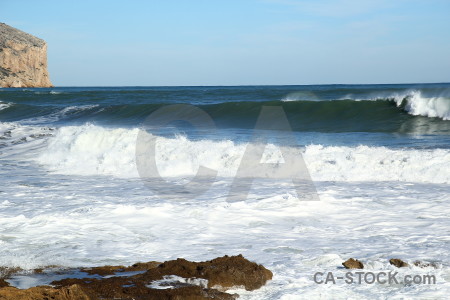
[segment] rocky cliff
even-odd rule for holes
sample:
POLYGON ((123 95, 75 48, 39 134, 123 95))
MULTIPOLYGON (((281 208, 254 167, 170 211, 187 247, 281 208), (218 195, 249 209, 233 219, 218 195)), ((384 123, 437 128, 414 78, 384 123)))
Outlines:
POLYGON ((52 85, 50 81, 47 66, 47 46, 44 40, 38 38, 0 22, 0 87, 51 87, 52 85))

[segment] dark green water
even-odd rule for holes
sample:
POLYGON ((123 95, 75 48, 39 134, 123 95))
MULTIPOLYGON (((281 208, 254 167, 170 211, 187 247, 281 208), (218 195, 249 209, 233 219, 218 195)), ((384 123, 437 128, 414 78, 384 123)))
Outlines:
POLYGON ((217 87, 66 87, 47 89, 0 89, 0 122, 14 122, 28 125, 58 127, 69 125, 79 125, 87 123, 111 127, 138 127, 149 114, 169 104, 191 104, 200 108, 210 115, 216 126, 229 135, 239 135, 255 127, 256 120, 263 106, 280 106, 284 109, 292 129, 306 137, 305 142, 314 142, 329 141, 341 144, 362 142, 372 144, 410 144, 433 147, 447 147, 450 133, 450 84, 438 84, 390 85, 328 85, 306 86, 251 86, 217 87))

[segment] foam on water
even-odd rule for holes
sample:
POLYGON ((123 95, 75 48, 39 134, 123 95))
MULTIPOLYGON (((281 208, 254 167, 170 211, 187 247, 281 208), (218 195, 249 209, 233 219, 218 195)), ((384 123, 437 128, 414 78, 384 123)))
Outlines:
POLYGON ((300 91, 302 92, 294 92, 290 93, 280 100, 283 102, 302 101, 300 100, 307 101, 318 101, 319 99, 316 94, 312 93, 314 92, 304 91, 300 91))
POLYGON ((15 156, 16 158, 19 154, 24 159, 30 157, 34 159, 36 156, 35 151, 42 148, 42 145, 48 137, 52 136, 54 129, 49 127, 39 127, 19 124, 14 122, 0 122, 0 149, 3 148, 0 157, 15 156))
POLYGON ((444 120, 450 120, 450 98, 446 97, 425 97, 420 90, 413 90, 401 93, 389 94, 384 94, 383 97, 378 96, 374 96, 371 100, 384 101, 387 99, 396 103, 398 107, 401 107, 408 113, 415 116, 422 116, 436 118, 434 117, 440 118, 444 120))
POLYGON ((199 286, 203 288, 207 288, 208 286, 208 280, 200 278, 185 278, 174 275, 170 275, 168 276, 164 276, 163 279, 159 280, 153 281, 148 287, 155 289, 169 289, 178 287, 184 285, 195 285, 199 286))
POLYGON ((448 234, 448 186, 379 182, 357 183, 318 183, 321 202, 299 202, 290 189, 277 193, 269 182, 254 187, 246 201, 227 203, 223 197, 223 184, 218 182, 215 186, 218 190, 192 202, 172 201, 154 196, 137 180, 79 176, 47 176, 44 183, 26 186, 20 185, 29 174, 22 177, 16 177, 1 189, 0 200, 11 199, 0 206, 0 265, 33 268, 48 265, 74 267, 111 264, 131 264, 137 261, 166 260, 180 257, 200 261, 227 254, 242 254, 249 259, 262 264, 274 273, 273 280, 259 290, 251 292, 236 290, 245 299, 287 299, 305 295, 314 298, 321 294, 324 299, 335 299, 336 291, 348 297, 368 299, 412 293, 425 297, 434 289, 436 297, 450 291, 450 274, 446 254, 450 240, 445 238, 448 234), (438 285, 347 285, 341 282, 335 285, 318 285, 311 280, 315 272, 334 272, 338 276, 344 275, 340 264, 349 257, 356 257, 365 263, 367 271, 398 271, 402 274, 434 274, 437 278, 438 285), (387 261, 393 257, 399 257, 410 262, 416 259, 437 262, 438 270, 414 268, 394 269, 387 261))
MULTIPOLYGON (((450 149, 417 150, 413 149, 391 149, 384 147, 359 146, 357 147, 309 145, 304 148, 295 149, 294 152, 303 157, 314 180, 327 181, 388 181, 450 183, 450 149)), ((135 159, 135 146, 139 129, 110 129, 93 125, 69 126, 60 128, 54 137, 50 138, 47 145, 36 159, 37 162, 55 173, 70 175, 104 175, 129 178, 138 177, 135 159)), ((235 176, 247 145, 228 140, 216 141, 208 140, 192 141, 183 136, 173 138, 158 137, 156 145, 156 162, 160 173, 163 177, 194 176, 197 172, 200 163, 204 166, 218 171, 218 176, 229 177, 235 176)), ((282 163, 283 159, 279 148, 269 143, 261 161, 266 162, 282 163)))
POLYGON ((83 112, 84 111, 92 110, 94 108, 99 107, 99 105, 81 105, 79 106, 69 106, 47 115, 40 116, 22 120, 21 123, 26 124, 41 124, 51 122, 55 122, 65 118, 69 116, 78 114, 83 112))
MULTIPOLYGON (((440 118, 444 120, 450 120, 450 98, 438 97, 427 98, 423 97, 419 91, 414 91, 410 97, 406 98, 406 104, 404 109, 409 113, 413 115, 419 115, 429 117, 436 117, 440 118)), ((401 104, 398 100, 397 104, 401 104)))
MULTIPOLYGON (((450 293, 449 236, 450 191, 448 133, 448 109, 444 85, 435 88, 405 87, 317 87, 319 102, 302 100, 318 100, 301 90, 309 87, 262 87, 222 90, 212 96, 208 91, 176 89, 160 94, 156 88, 143 92, 118 88, 119 93, 110 90, 90 92, 75 88, 62 95, 35 95, 34 91, 2 91, 2 104, 14 103, 12 107, 2 106, 0 132, 0 266, 30 269, 51 265, 66 267, 133 264, 138 261, 162 261, 182 257, 190 260, 205 261, 219 256, 243 254, 246 258, 262 264, 274 273, 273 280, 257 291, 233 290, 243 299, 446 299, 450 293), (235 202, 227 201, 230 185, 247 144, 223 138, 189 140, 186 136, 158 137, 156 159, 161 175, 173 181, 182 176, 193 176, 200 164, 219 171, 219 176, 208 191, 191 199, 189 194, 181 194, 172 183, 162 183, 156 187, 174 194, 157 193, 138 178, 135 162, 135 146, 139 129, 124 126, 138 126, 135 116, 154 110, 160 98, 183 102, 197 97, 215 103, 227 103, 205 107, 231 118, 230 125, 240 118, 246 119, 268 101, 270 105, 284 105, 287 111, 300 113, 310 105, 312 122, 316 119, 327 129, 349 121, 351 130, 361 121, 367 120, 364 130, 357 132, 329 133, 318 139, 327 145, 311 144, 294 150, 305 159, 321 201, 300 201, 291 183, 260 179, 255 180, 246 198, 235 202), (401 275, 436 275, 437 285, 391 284, 314 284, 314 272, 334 272, 338 277, 345 274, 340 263, 351 257, 361 260, 367 271, 397 272, 401 275), (400 120, 405 126, 414 123, 419 128, 436 124, 442 127, 438 134, 422 136, 389 129, 383 130, 391 120, 400 120), (401 258, 409 263, 410 267, 398 269, 388 263, 390 258, 401 258), (432 262, 438 267, 419 268, 410 263, 416 260, 432 262), (99 116, 92 113, 111 106, 112 113, 99 116), (384 135, 372 135, 372 122, 377 122, 380 132, 384 135), (86 120, 92 120, 96 125, 69 126, 86 120), (356 113, 357 118, 349 120, 340 113, 356 113), (99 126, 111 116, 112 128, 99 126), (298 103, 281 103, 283 95, 298 103), (367 145, 346 144, 351 138, 367 145), (230 99, 241 102, 243 96, 249 103, 229 103, 230 99), (122 123, 115 122, 129 115, 133 117, 122 123), (339 101, 347 92, 356 95, 339 101), (84 106, 100 104, 100 108, 84 106), (329 121, 329 114, 338 116, 329 121), (362 102, 352 101, 361 96, 362 102)), ((269 144, 261 162, 284 162, 281 153, 276 146, 269 144)), ((43 283, 38 277, 16 277, 25 287, 43 283)), ((177 285, 187 283, 186 279, 167 277, 168 282, 177 285)), ((314 136, 317 126, 300 129, 314 136)))
POLYGON ((14 104, 11 103, 9 103, 1 102, 0 100, 0 111, 6 109, 14 104))
MULTIPOLYGON (((173 199, 156 195, 135 177, 134 152, 138 129, 108 128, 92 125, 62 127, 54 130, 2 122, 0 132, 10 132, 6 140, 15 140, 42 132, 51 134, 42 138, 14 144, 2 149, 0 176, 2 183, 0 191, 0 265, 28 269, 51 265, 67 267, 131 264, 137 261, 166 260, 182 257, 191 260, 204 261, 218 256, 242 254, 249 259, 262 264, 274 273, 273 280, 259 290, 250 292, 240 289, 230 291, 240 294, 242 299, 295 299, 299 297, 336 299, 337 292, 342 298, 371 299, 409 295, 420 297, 444 298, 450 291, 450 270, 447 259, 450 240, 448 236, 449 221, 448 150, 405 150, 363 146, 355 147, 329 147, 310 145, 301 151, 315 180, 336 180, 315 182, 321 201, 299 201, 292 187, 269 181, 256 181, 245 201, 226 202, 231 173, 239 164, 245 145, 230 141, 190 140, 185 137, 161 138, 157 144, 160 171, 166 176, 194 173, 199 163, 220 169, 225 179, 218 179, 209 191, 195 199, 173 199), (315 272, 334 272, 338 276, 344 276, 340 263, 350 257, 356 257, 365 263, 367 271, 397 271, 401 274, 431 274, 437 277, 437 285, 347 285, 341 282, 334 285, 317 285, 312 279, 315 272), (410 262, 417 260, 436 262, 438 269, 414 267, 395 269, 387 261, 395 256, 410 262), (425 181, 446 183, 419 183, 425 181)), ((265 154, 265 161, 281 161, 280 153, 275 146, 269 146, 265 154)), ((177 285, 187 280, 181 279, 171 281, 177 285)), ((164 189, 174 189, 169 183, 164 189)))

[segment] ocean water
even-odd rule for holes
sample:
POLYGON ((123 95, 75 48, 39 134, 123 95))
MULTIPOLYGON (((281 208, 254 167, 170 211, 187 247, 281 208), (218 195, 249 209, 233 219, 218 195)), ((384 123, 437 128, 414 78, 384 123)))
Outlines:
MULTIPOLYGON (((66 87, 47 89, 0 89, 0 266, 30 269, 50 265, 69 267, 128 264, 138 261, 165 260, 181 257, 191 260, 208 260, 218 256, 241 254, 273 271, 274 279, 257 291, 234 290, 244 299, 445 299, 450 291, 450 84, 417 84, 409 85, 240 86, 236 87, 66 87), (263 107, 282 108, 290 125, 295 143, 284 144, 277 130, 263 130, 268 137, 261 162, 283 164, 283 148, 304 160, 320 201, 302 201, 290 180, 255 179, 248 194, 232 202, 227 197, 246 150, 253 141, 255 124, 263 107), (147 127, 145 132, 156 140, 154 157, 162 180, 144 181, 139 176, 136 155, 137 141, 148 116, 174 104, 191 104, 212 118, 215 130, 202 130, 186 122, 174 122, 162 127, 147 127), (437 284, 348 284, 340 280, 333 284, 316 284, 312 277, 317 272, 334 272, 337 276, 345 274, 340 264, 352 256, 366 263, 366 271, 398 271, 400 275, 436 275, 437 284), (217 175, 203 193, 195 194, 179 188, 193 179, 200 166, 216 171, 217 175), (434 263, 437 267, 396 269, 387 262, 391 258, 401 258, 409 262, 416 260, 434 263)), ((274 118, 268 123, 276 128, 281 119, 274 118)))

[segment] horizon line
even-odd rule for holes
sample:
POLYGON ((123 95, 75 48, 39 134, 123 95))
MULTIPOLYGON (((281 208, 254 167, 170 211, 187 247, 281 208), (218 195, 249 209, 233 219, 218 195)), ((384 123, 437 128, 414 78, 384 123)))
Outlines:
POLYGON ((347 85, 351 85, 355 86, 360 85, 421 85, 444 84, 450 84, 450 80, 449 82, 424 82, 402 83, 337 83, 315 84, 249 84, 227 85, 56 85, 53 87, 33 87, 36 88, 49 88, 47 89, 56 88, 61 88, 68 87, 72 88, 81 87, 95 87, 99 88, 104 87, 106 88, 111 87, 243 87, 258 86, 262 87, 267 86, 320 86, 327 85, 332 86, 347 85))

